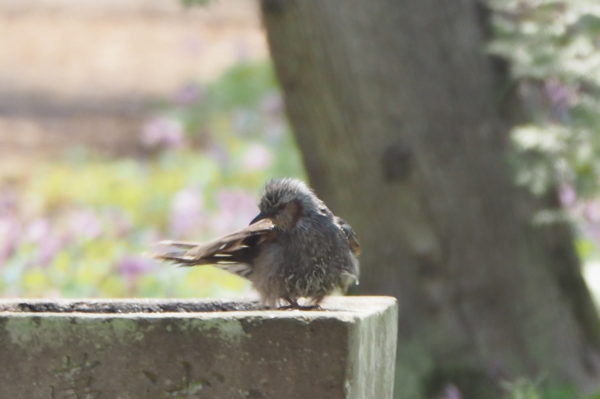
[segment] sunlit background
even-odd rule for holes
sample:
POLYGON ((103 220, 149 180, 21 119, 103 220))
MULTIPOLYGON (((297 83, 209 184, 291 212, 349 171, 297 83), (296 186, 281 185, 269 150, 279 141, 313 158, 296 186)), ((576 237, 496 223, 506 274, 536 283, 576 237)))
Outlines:
POLYGON ((303 176, 300 158, 283 115, 282 100, 273 75, 257 13, 252 2, 228 0, 186 10, 179 2, 48 0, 31 7, 30 1, 0 1, 0 295, 6 297, 177 297, 232 296, 249 294, 248 284, 240 278, 210 267, 183 270, 156 262, 147 255, 159 239, 206 240, 246 225, 256 213, 260 187, 270 176, 303 176))
MULTIPOLYGON (((259 189, 270 176, 304 176, 299 154, 284 116, 282 100, 275 81, 255 2, 243 0, 222 0, 187 9, 180 1, 126 1, 58 0, 31 1, 1 0, 0 5, 0 295, 6 297, 154 297, 233 296, 250 292, 243 280, 209 267, 182 270, 155 262, 146 255, 160 238, 204 240, 243 226, 254 216, 259 189)), ((568 212, 540 214, 540 224, 561 216, 571 219, 579 234, 577 245, 585 264, 585 274, 595 294, 600 293, 598 246, 600 242, 600 209, 598 198, 599 101, 585 84, 595 87, 600 83, 600 55, 594 51, 600 24, 593 18, 573 29, 573 21, 585 20, 591 1, 574 1, 571 7, 555 7, 532 1, 496 1, 496 37, 487 50, 509 60, 535 123, 515 130, 515 143, 530 156, 517 161, 517 178, 534 191, 542 192, 556 174, 562 178, 561 199, 568 212)))
MULTIPOLYGON (((200 241, 207 240, 245 226, 255 216, 260 189, 273 176, 305 177, 300 155, 284 115, 283 101, 274 74, 255 0, 0 0, 0 297, 236 297, 253 295, 247 281, 209 266, 186 269, 156 262, 148 255, 160 239, 200 241)), ((496 57, 494 66, 510 70, 511 82, 497 93, 499 104, 514 91, 520 92, 525 123, 511 133, 517 151, 511 161, 518 183, 540 196, 558 184, 562 210, 548 209, 537 214, 534 224, 568 220, 577 234, 576 245, 586 281, 600 304, 600 7, 597 0, 492 0, 493 37, 484 51, 496 57)), ((508 399, 571 398, 569 393, 553 396, 539 395, 536 381, 522 379, 507 384, 508 399)), ((465 399, 451 384, 442 399, 465 399)))

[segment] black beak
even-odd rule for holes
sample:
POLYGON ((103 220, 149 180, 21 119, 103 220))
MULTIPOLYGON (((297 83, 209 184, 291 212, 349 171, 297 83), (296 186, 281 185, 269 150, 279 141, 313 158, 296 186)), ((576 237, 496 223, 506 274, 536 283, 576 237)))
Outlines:
POLYGON ((250 226, 251 225, 267 217, 263 212, 261 212, 250 222, 250 226))

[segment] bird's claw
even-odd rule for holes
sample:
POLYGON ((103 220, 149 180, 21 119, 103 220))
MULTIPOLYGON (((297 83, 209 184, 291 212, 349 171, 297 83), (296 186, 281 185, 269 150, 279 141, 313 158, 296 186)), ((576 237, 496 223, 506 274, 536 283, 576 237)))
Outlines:
POLYGON ((296 304, 291 304, 283 306, 278 307, 277 309, 280 310, 297 310, 310 311, 323 310, 323 308, 319 305, 309 305, 305 306, 294 303, 296 304))

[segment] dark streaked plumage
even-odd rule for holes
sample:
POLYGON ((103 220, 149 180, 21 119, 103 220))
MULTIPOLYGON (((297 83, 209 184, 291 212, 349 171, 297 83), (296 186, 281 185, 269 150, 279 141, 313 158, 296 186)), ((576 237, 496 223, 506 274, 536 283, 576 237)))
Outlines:
POLYGON ((211 264, 249 279, 265 304, 271 306, 285 304, 297 309, 299 298, 307 298, 312 306, 318 305, 326 295, 339 288, 345 292, 350 285, 358 281, 359 267, 357 258, 360 248, 355 232, 344 220, 334 215, 320 199, 302 182, 295 178, 272 179, 266 184, 259 206, 260 212, 246 228, 204 244, 177 242, 162 242, 174 250, 155 255, 159 259, 171 261, 184 266, 211 264))

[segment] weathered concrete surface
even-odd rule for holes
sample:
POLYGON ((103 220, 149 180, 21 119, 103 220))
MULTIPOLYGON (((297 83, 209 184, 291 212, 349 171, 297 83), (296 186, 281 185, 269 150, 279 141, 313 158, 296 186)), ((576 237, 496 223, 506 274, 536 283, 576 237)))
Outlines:
POLYGON ((269 399, 322 398, 387 399, 392 397, 397 311, 395 299, 386 297, 335 297, 325 302, 323 311, 282 311, 256 310, 255 304, 206 301, 145 300, 110 301, 68 301, 0 300, 0 398, 22 399, 97 398, 126 399, 181 398, 234 399, 238 398, 269 399))

